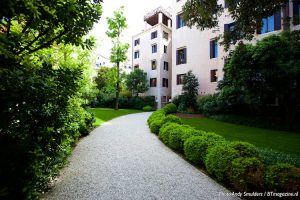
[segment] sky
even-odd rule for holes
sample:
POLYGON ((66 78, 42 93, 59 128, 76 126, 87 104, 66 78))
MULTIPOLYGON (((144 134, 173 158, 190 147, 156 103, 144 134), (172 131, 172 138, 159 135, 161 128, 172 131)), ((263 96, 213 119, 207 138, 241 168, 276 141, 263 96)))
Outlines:
MULTIPOLYGON (((132 40, 132 36, 140 32, 145 29, 145 23, 143 19, 145 15, 160 6, 164 8, 171 7, 172 0, 103 0, 102 6, 103 12, 100 20, 94 27, 92 31, 91 29, 90 35, 92 35, 96 38, 97 42, 97 47, 96 52, 108 58, 109 58, 110 50, 112 46, 110 39, 106 36, 105 32, 107 31, 107 17, 113 17, 113 11, 118 10, 122 6, 124 6, 124 14, 127 19, 128 28, 123 33, 122 41, 130 44, 131 46, 132 40)), ((128 56, 129 56, 131 60, 131 47, 128 52, 128 56)))

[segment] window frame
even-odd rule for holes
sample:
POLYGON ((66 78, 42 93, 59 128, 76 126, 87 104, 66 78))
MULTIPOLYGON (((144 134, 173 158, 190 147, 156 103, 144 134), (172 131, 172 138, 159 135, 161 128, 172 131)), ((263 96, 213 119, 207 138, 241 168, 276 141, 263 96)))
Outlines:
POLYGON ((179 85, 183 85, 183 81, 184 77, 185 74, 177 74, 176 79, 176 84, 179 85), (182 78, 181 79, 181 77, 182 77, 182 78))
POLYGON ((151 70, 157 70, 157 61, 155 60, 151 60, 151 70), (153 64, 154 64, 154 65, 153 66, 153 64))
POLYGON ((157 53, 157 44, 153 44, 152 43, 151 48, 152 53, 157 53))
POLYGON ((218 78, 217 74, 218 70, 216 69, 212 69, 214 70, 210 70, 210 81, 211 83, 218 82, 218 78))
POLYGON ((150 78, 150 87, 157 87, 157 78, 150 78))
POLYGON ((187 62, 187 48, 185 47, 183 47, 176 50, 176 65, 186 64, 187 62), (180 54, 181 50, 183 53, 183 58, 179 58, 181 57, 180 54))
POLYGON ((151 40, 157 38, 157 34, 158 36, 157 31, 158 30, 151 32, 151 40))
POLYGON ((135 51, 134 54, 134 59, 138 59, 140 56, 140 55, 139 51, 135 51))

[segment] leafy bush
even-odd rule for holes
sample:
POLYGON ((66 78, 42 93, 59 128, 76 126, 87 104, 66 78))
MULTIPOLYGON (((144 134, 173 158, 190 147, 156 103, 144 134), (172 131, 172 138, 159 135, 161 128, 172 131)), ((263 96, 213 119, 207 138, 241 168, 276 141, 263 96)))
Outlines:
POLYGON ((172 98, 172 103, 176 105, 177 109, 182 101, 182 95, 177 95, 179 96, 174 96, 176 97, 172 98))
POLYGON ((160 128, 159 133, 159 138, 164 144, 168 145, 169 139, 169 135, 172 129, 173 130, 174 130, 182 126, 176 123, 170 122, 169 122, 167 123, 166 123, 160 128))
POLYGON ((150 116, 147 121, 149 126, 150 124, 151 123, 156 119, 160 118, 164 118, 165 116, 164 112, 160 110, 153 112, 150 116))
POLYGON ((149 127, 150 125, 150 129, 152 133, 157 134, 159 133, 159 130, 163 124, 163 123, 165 116, 164 116, 160 118, 156 118, 150 123, 149 127))
POLYGON ((289 154, 282 152, 277 151, 272 149, 266 148, 256 147, 256 148, 259 153, 259 155, 262 159, 265 165, 273 165, 277 163, 285 163, 290 164, 295 166, 300 167, 300 157, 296 155, 289 154))
POLYGON ((214 95, 199 96, 197 100, 197 105, 199 112, 200 112, 206 115, 212 115, 218 113, 219 111, 218 107, 219 107, 217 100, 217 94, 212 94, 214 95))
POLYGON ((235 141, 231 142, 230 142, 229 146, 236 150, 239 154, 240 157, 255 157, 259 158, 259 154, 255 146, 247 142, 235 141))
POLYGON ((172 115, 168 115, 164 118, 163 123, 164 124, 168 122, 174 122, 172 123, 182 124, 183 123, 181 119, 179 117, 172 115))
POLYGON ((241 157, 234 159, 231 164, 232 166, 229 177, 231 183, 234 187, 236 189, 240 191, 255 191, 262 190, 264 185, 263 166, 262 162, 257 158, 253 157, 241 157))
POLYGON ((145 106, 141 109, 144 111, 153 111, 154 109, 154 108, 148 105, 149 106, 145 106))
POLYGON ((177 110, 177 108, 175 104, 171 103, 168 104, 161 109, 166 113, 164 114, 168 114, 175 113, 177 110))
POLYGON ((169 140, 168 145, 173 149, 180 152, 183 152, 184 141, 189 138, 193 136, 198 136, 202 135, 202 131, 198 131, 191 127, 186 125, 183 125, 175 129, 172 129, 169 133, 169 140))
POLYGON ((192 137, 186 140, 186 142, 184 144, 184 153, 187 159, 193 162, 194 163, 199 164, 203 163, 205 158, 207 154, 208 149, 218 143, 220 143, 224 142, 224 138, 214 133, 203 133, 202 136, 192 137))
MULTIPOLYGON (((129 96, 126 94, 124 94, 120 96, 119 101, 119 108, 126 108, 126 109, 130 108, 135 109, 141 109, 146 106, 149 106, 154 107, 155 105, 155 98, 151 96, 135 97, 137 96, 131 97, 133 96, 129 96)), ((100 92, 97 96, 97 101, 92 101, 91 104, 92 107, 101 107, 114 108, 115 106, 115 95, 114 93, 100 92)))
POLYGON ((273 191, 278 192, 296 192, 300 190, 300 169, 288 164, 278 163, 280 164, 270 165, 266 171, 265 180, 267 188, 273 191))
POLYGON ((218 181, 226 181, 229 176, 229 174, 231 170, 231 164, 233 160, 239 157, 239 153, 234 149, 231 147, 226 143, 221 143, 214 146, 208 150, 208 153, 205 159, 205 165, 208 172, 210 174, 216 177, 218 181))

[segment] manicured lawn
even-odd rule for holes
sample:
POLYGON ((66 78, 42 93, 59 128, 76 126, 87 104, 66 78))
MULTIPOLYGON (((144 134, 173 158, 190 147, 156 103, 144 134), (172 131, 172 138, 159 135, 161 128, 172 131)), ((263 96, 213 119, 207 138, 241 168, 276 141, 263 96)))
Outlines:
POLYGON ((280 131, 264 129, 245 126, 238 125, 227 123, 221 122, 213 119, 205 118, 195 118, 191 119, 183 118, 184 123, 194 127, 197 129, 201 130, 214 132, 224 137, 229 140, 246 141, 255 145, 258 147, 268 148, 279 151, 287 153, 296 155, 300 157, 300 133, 296 133, 280 131))
POLYGON ((122 109, 116 110, 109 108, 91 108, 91 111, 95 114, 95 118, 96 120, 93 125, 96 126, 98 126, 105 122, 117 117, 125 115, 130 114, 142 112, 144 112, 140 110, 128 109, 122 109))

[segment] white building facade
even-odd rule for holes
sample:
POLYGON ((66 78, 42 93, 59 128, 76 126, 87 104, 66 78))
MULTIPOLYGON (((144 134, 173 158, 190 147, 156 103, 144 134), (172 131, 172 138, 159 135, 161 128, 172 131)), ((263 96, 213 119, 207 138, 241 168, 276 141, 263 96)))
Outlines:
MULTIPOLYGON (((228 53, 224 51, 223 46, 219 45, 217 38, 223 35, 225 31, 230 31, 234 24, 227 10, 220 16, 218 27, 214 29, 201 31, 195 27, 189 28, 187 27, 181 17, 182 11, 182 7, 186 2, 188 0, 173 0, 172 5, 173 12, 172 15, 173 26, 172 27, 172 64, 172 98, 182 93, 182 79, 184 74, 191 70, 195 74, 199 81, 199 95, 203 95, 215 93, 217 88, 217 82, 223 79, 224 74, 223 69, 228 53)), ((261 30, 257 31, 253 40, 249 43, 255 43, 265 37, 275 33, 275 34, 285 29, 296 30, 300 30, 299 19, 300 6, 299 0, 292 0, 280 10, 273 15, 263 19, 264 25, 261 30), (291 21, 286 21, 287 17, 291 17, 291 21)), ((223 4, 225 7, 225 0, 219 0, 219 4, 223 4)), ((235 47, 231 47, 232 50, 235 47)))
MULTIPOLYGON (((234 23, 227 10, 225 4, 225 0, 219 0, 219 4, 225 5, 225 11, 219 18, 218 27, 208 30, 201 31, 195 27, 190 28, 186 26, 184 21, 181 15, 183 6, 187 0, 173 0, 171 15, 160 8, 145 16, 145 20, 151 27, 133 37, 133 68, 140 68, 147 72, 150 84, 150 88, 146 95, 156 96, 159 108, 168 102, 169 96, 173 98, 182 94, 183 77, 190 69, 196 76, 200 84, 198 94, 203 95, 212 94, 216 92, 218 81, 222 80, 224 75, 223 69, 228 55, 223 46, 219 44, 218 38, 222 37, 225 31, 229 31, 234 27, 234 23), (157 52, 153 54, 153 45, 157 44, 157 52), (168 87, 163 87, 165 79, 168 79, 168 87), (168 70, 165 71, 164 62, 168 62, 168 70), (168 34, 168 40, 164 39, 164 32, 168 34), (151 35, 156 32, 156 37, 152 39, 151 35), (156 67, 152 67, 154 59, 156 62, 156 67), (167 46, 167 53, 164 53, 165 46, 167 46), (171 18, 173 23, 171 24, 171 18)), ((286 5, 272 15, 263 19, 263 25, 262 29, 257 31, 252 41, 243 41, 246 43, 255 43, 263 38, 280 32, 283 30, 300 30, 300 0, 291 0, 286 5)), ((231 50, 236 47, 232 46, 231 50)))
POLYGON ((172 73, 171 69, 172 65, 172 51, 171 32, 172 34, 171 25, 171 13, 160 7, 145 16, 144 20, 148 28, 137 35, 133 36, 132 41, 132 65, 134 69, 139 68, 146 72, 149 83, 150 88, 144 95, 150 96, 154 96, 157 104, 158 109, 168 103, 171 96, 171 83, 172 73))

